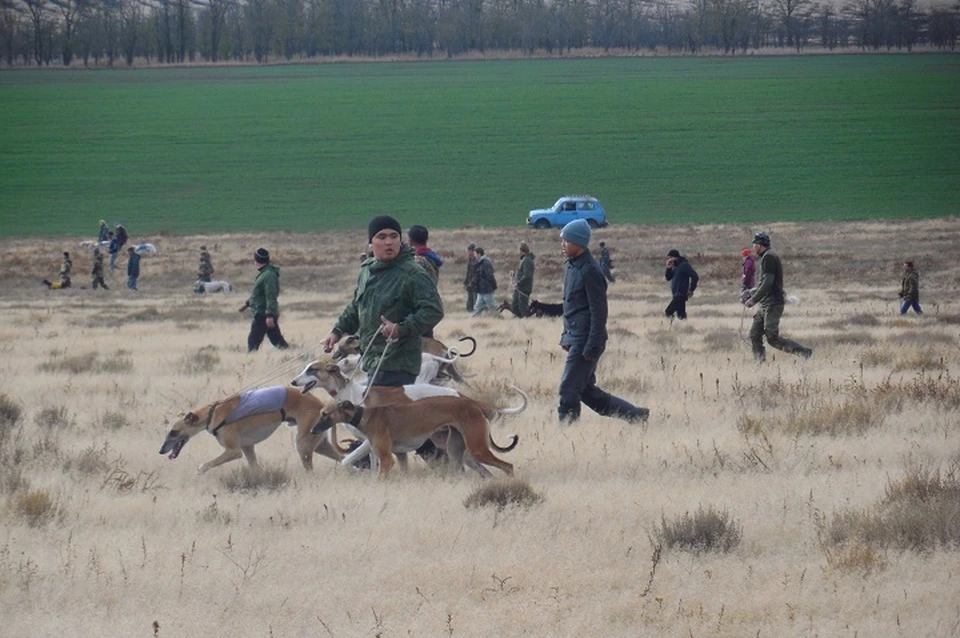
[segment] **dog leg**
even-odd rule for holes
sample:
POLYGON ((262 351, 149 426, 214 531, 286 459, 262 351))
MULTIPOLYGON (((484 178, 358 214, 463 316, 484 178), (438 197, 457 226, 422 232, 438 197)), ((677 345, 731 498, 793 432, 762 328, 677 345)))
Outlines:
POLYGON ((496 467, 509 475, 513 475, 513 465, 496 457, 489 447, 489 430, 481 413, 479 417, 461 423, 458 428, 463 436, 467 449, 477 462, 496 467))
POLYGON ((295 441, 295 446, 301 462, 305 470, 310 471, 313 469, 313 456, 314 450, 317 446, 317 437, 309 434, 303 435, 298 434, 295 441))
POLYGON ((373 450, 373 454, 371 454, 371 463, 373 458, 377 458, 379 462, 379 469, 378 476, 385 477, 388 473, 395 463, 394 456, 392 452, 392 442, 388 436, 384 436, 371 443, 373 450))
POLYGON ((200 465, 198 469, 198 474, 203 474, 211 469, 227 462, 241 458, 243 455, 240 450, 235 448, 226 450, 219 456, 212 460, 200 465))
MULTIPOLYGON (((341 462, 342 465, 350 467, 365 457, 370 454, 370 445, 369 440, 363 440, 363 442, 353 451, 348 454, 341 462)), ((371 455, 371 463, 374 459, 375 455, 371 455)))
POLYGON ((394 456, 396 456, 397 463, 400 467, 400 468, 405 474, 408 470, 408 457, 407 453, 398 453, 394 456))
POLYGON ((252 444, 248 446, 242 446, 241 450, 245 457, 248 463, 248 466, 252 469, 258 468, 258 464, 254 447, 252 444))

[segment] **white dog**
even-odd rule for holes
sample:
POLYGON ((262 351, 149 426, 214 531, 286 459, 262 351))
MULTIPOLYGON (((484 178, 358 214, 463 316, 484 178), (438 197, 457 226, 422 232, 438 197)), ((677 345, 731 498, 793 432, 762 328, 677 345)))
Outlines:
POLYGON ((141 255, 145 255, 154 256, 158 254, 156 246, 150 243, 142 243, 134 247, 135 252, 141 255))
POLYGON ((95 240, 84 240, 78 243, 82 247, 92 251, 97 247, 106 248, 108 247, 110 242, 108 241, 99 242, 95 240))
POLYGON ((232 293, 232 286, 228 281, 220 280, 216 280, 208 282, 197 280, 194 290, 198 293, 208 293, 223 292, 224 294, 228 294, 232 293))

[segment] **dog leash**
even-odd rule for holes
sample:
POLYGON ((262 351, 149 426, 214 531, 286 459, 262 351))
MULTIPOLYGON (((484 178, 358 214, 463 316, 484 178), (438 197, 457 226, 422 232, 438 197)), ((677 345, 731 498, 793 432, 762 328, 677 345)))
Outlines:
MULTIPOLYGON (((368 384, 365 389, 360 402, 362 404, 366 399, 370 391, 373 386, 372 382, 375 380, 380 368, 391 345, 398 340, 394 338, 386 338, 386 344, 382 352, 372 375, 369 376, 368 380, 368 384)), ((369 344, 372 344, 373 340, 372 338, 369 344)), ((377 334, 380 334, 378 330, 377 334)))
POLYGON ((318 344, 282 361, 259 377, 246 385, 238 391, 241 392, 252 389, 259 386, 265 382, 273 379, 279 376, 285 371, 291 369, 290 364, 303 360, 313 354, 317 349, 322 347, 322 342, 318 344))

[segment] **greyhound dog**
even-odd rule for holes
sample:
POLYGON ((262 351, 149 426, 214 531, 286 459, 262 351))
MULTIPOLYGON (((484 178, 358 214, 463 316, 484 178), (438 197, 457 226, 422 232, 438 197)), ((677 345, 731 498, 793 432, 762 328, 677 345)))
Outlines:
MULTIPOLYGON (((437 356, 424 352, 422 356, 420 371, 413 384, 425 384, 446 385, 452 378, 444 372, 444 366, 454 364, 460 356, 458 355, 448 358, 437 356)), ((345 377, 357 379, 359 383, 364 381, 366 376, 360 368, 361 354, 350 354, 336 361, 337 366, 345 377)))
POLYGON ((150 256, 154 256, 158 255, 158 250, 154 244, 150 243, 142 243, 135 246, 134 249, 137 254, 150 256))
MULTIPOLYGON (((455 348, 449 348, 439 341, 430 337, 422 337, 422 350, 425 355, 431 355, 444 360, 438 368, 437 372, 431 376, 428 381, 420 381, 425 375, 424 366, 429 364, 425 356, 421 366, 421 373, 418 377, 417 384, 422 382, 442 384, 448 379, 470 386, 456 365, 457 358, 464 358, 473 354, 476 349, 476 339, 467 336, 459 339, 460 342, 468 341, 473 345, 469 353, 461 353, 455 348)), ((348 356, 362 353, 362 346, 358 335, 350 335, 342 339, 333 353, 334 360, 338 360, 348 356)))
MULTIPOLYGON (((477 402, 465 397, 428 397, 413 403, 374 407, 362 407, 345 400, 325 407, 313 432, 321 433, 341 422, 350 424, 366 437, 375 453, 370 457, 374 464, 379 461, 379 476, 385 476, 394 464, 394 452, 403 453, 415 450, 443 426, 450 426, 459 432, 472 461, 467 461, 486 477, 492 476, 484 465, 494 466, 509 474, 513 474, 513 465, 496 457, 490 449, 491 445, 499 451, 509 451, 516 446, 519 437, 515 436, 509 447, 500 447, 493 442, 483 407, 477 402)), ((455 451, 448 447, 449 456, 460 465, 465 461, 463 448, 455 451)))
POLYGON ((529 305, 528 316, 534 316, 541 318, 545 316, 552 317, 559 317, 563 315, 563 309, 562 304, 554 304, 544 303, 537 300, 532 300, 529 305))
POLYGON ((297 425, 295 448, 305 469, 312 470, 312 454, 316 453, 340 461, 346 451, 336 444, 336 431, 331 429, 326 437, 311 433, 311 429, 319 420, 324 403, 313 395, 306 395, 293 388, 275 386, 261 390, 235 394, 187 412, 171 425, 159 452, 175 460, 190 438, 203 431, 209 432, 225 450, 221 455, 199 466, 198 473, 203 473, 226 462, 238 459, 243 455, 251 468, 258 466, 253 446, 265 440, 284 422, 297 425))
POLYGON ((222 292, 229 295, 232 291, 232 286, 229 281, 221 280, 216 280, 207 282, 198 279, 193 290, 198 293, 209 293, 222 292))
MULTIPOLYGON (((432 397, 441 396, 469 399, 454 389, 428 384, 407 385, 400 387, 373 386, 368 393, 367 388, 344 376, 339 366, 330 357, 309 363, 300 374, 290 382, 292 386, 301 388, 304 394, 319 386, 337 400, 346 400, 369 407, 411 403, 432 397)), ((513 388, 523 397, 523 404, 517 408, 499 408, 482 405, 485 417, 491 419, 499 415, 520 414, 526 407, 529 398, 518 388, 513 388)), ((370 448, 369 442, 364 441, 362 445, 353 450, 342 460, 342 464, 351 466, 368 455, 370 448)), ((432 439, 439 449, 458 445, 459 433, 451 433, 450 437, 445 437, 440 433, 432 439)), ((406 458, 401 454, 399 458, 402 465, 406 465, 406 458)), ((357 432, 362 438, 363 432, 357 432)))

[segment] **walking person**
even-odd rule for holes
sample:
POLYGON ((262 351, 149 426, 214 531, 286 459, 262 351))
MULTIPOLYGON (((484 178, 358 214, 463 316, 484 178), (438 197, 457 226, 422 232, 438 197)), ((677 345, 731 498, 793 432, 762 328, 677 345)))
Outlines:
POLYGON ((51 282, 45 278, 42 282, 45 285, 50 289, 62 289, 71 287, 71 280, 70 276, 72 269, 72 261, 69 252, 65 251, 63 254, 62 264, 58 274, 59 278, 59 282, 51 282))
POLYGON ((134 291, 138 290, 137 285, 137 281, 140 275, 140 265, 141 255, 136 252, 134 248, 131 246, 127 248, 128 257, 127 270, 128 281, 127 284, 129 289, 134 291))
POLYGON ((900 312, 901 315, 906 315, 911 307, 917 315, 922 314, 922 310, 919 303, 919 274, 912 261, 906 261, 903 265, 903 274, 899 296, 902 301, 900 312))
POLYGON ((466 305, 467 312, 473 312, 476 301, 476 266, 478 258, 475 251, 476 245, 471 242, 467 247, 467 259, 466 274, 464 280, 464 288, 467 294, 466 305))
POLYGON ((116 223, 115 226, 115 233, 114 233, 118 243, 118 250, 122 249, 126 244, 128 240, 128 234, 124 226, 120 223, 116 223))
POLYGON ((108 224, 104 219, 99 220, 98 237, 97 243, 100 244, 104 242, 109 240, 108 234, 109 232, 108 224))
POLYGON ((665 309, 665 315, 672 320, 675 313, 679 320, 687 319, 686 303, 693 295, 699 281, 699 276, 685 257, 683 257, 677 249, 671 249, 668 253, 668 259, 666 263, 665 279, 671 283, 672 300, 665 309))
POLYGON ((415 261, 415 251, 401 242, 401 226, 392 216, 377 216, 368 223, 368 236, 373 255, 362 262, 353 296, 322 343, 325 352, 330 352, 344 334, 358 334, 363 348, 361 366, 370 379, 368 385, 397 386, 414 383, 421 366, 422 335, 434 327, 443 317, 442 305, 436 288, 425 271, 415 261))
POLYGON ((118 269, 116 262, 117 255, 120 247, 118 239, 113 232, 109 232, 108 235, 109 246, 108 244, 109 262, 109 267, 110 271, 118 269))
POLYGON ((102 286, 104 290, 109 289, 103 277, 104 268, 103 261, 103 256, 99 246, 94 248, 93 257, 92 282, 92 288, 95 290, 98 286, 102 286))
POLYGON ((521 241, 519 245, 520 260, 515 276, 514 288, 511 306, 511 310, 516 317, 524 318, 528 316, 530 299, 532 292, 535 270, 534 255, 526 242, 521 241))
POLYGON ((563 294, 563 317, 564 327, 559 344, 567 354, 558 392, 559 396, 558 416, 561 423, 573 423, 579 419, 581 412, 581 402, 600 415, 618 418, 633 422, 648 420, 649 409, 636 406, 599 388, 596 384, 596 371, 599 360, 605 350, 607 338, 607 281, 600 266, 588 251, 591 234, 590 225, 581 219, 568 223, 561 232, 561 249, 566 259, 563 294))
POLYGON ((239 310, 242 314, 248 307, 253 314, 253 318, 248 337, 248 352, 257 351, 266 335, 270 341, 277 349, 287 349, 289 345, 281 333, 278 321, 279 314, 278 297, 280 291, 279 280, 279 269, 270 264, 270 255, 268 250, 262 247, 257 249, 254 255, 254 262, 258 269, 258 273, 255 279, 250 297, 239 310))
POLYGON ((211 257, 205 245, 200 246, 199 263, 197 275, 199 281, 208 283, 210 282, 215 271, 213 266, 211 257))
POLYGON ((599 263, 602 271, 606 279, 610 282, 615 282, 615 278, 612 272, 613 268, 613 265, 609 249, 607 247, 604 241, 599 242, 600 249, 600 261, 599 263))
POLYGON ((760 281, 751 296, 745 301, 745 306, 749 308, 759 304, 760 308, 754 316, 750 336, 754 357, 759 361, 765 361, 764 336, 769 345, 780 350, 806 358, 812 357, 812 349, 780 336, 779 327, 785 303, 782 263, 778 255, 773 252, 769 236, 763 232, 757 232, 753 239, 753 251, 759 256, 760 281))
POLYGON ((476 299, 475 306, 471 316, 477 316, 485 310, 496 311, 495 291, 497 287, 494 267, 492 263, 486 255, 483 248, 478 247, 474 250, 478 256, 475 275, 476 299))
POLYGON ((756 261, 752 249, 744 248, 741 253, 743 259, 742 264, 741 287, 741 294, 750 290, 755 287, 756 261))

